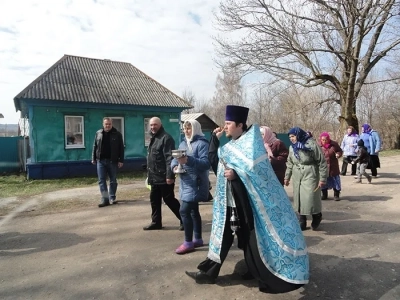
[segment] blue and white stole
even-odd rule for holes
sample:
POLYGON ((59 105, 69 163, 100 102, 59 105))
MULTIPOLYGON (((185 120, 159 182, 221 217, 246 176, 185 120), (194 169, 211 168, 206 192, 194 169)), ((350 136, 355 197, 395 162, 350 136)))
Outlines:
POLYGON ((213 207, 213 219, 209 247, 208 258, 220 264, 220 254, 227 210, 228 197, 232 197, 228 190, 230 188, 224 175, 224 167, 222 160, 227 167, 235 170, 246 188, 252 209, 258 249, 262 260, 267 269, 276 276, 288 282, 299 284, 307 284, 309 277, 309 259, 305 240, 299 225, 298 219, 293 209, 285 190, 277 178, 268 159, 258 125, 254 125, 237 140, 232 140, 218 149, 218 155, 220 159, 217 172, 217 179, 213 207))

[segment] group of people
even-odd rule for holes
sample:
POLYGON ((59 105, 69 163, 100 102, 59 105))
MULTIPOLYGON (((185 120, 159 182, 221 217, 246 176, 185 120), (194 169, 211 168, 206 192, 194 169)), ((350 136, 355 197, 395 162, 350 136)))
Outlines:
MULTIPOLYGON (((373 129, 369 124, 363 124, 361 128, 361 135, 358 135, 354 127, 349 126, 341 144, 341 148, 343 149, 343 161, 341 175, 346 175, 348 164, 352 164, 351 171, 351 175, 356 175, 357 183, 361 183, 361 175, 365 175, 361 172, 357 172, 357 163, 361 160, 356 158, 360 155, 359 150, 365 147, 365 149, 363 161, 366 161, 366 165, 364 169, 368 167, 371 171, 371 175, 373 178, 377 178, 377 168, 380 168, 379 152, 381 151, 382 145, 380 136, 377 131, 373 129)), ((371 177, 366 176, 369 182, 371 182, 371 177)))
MULTIPOLYGON (((213 131, 210 142, 205 138, 200 125, 196 120, 184 121, 183 128, 185 137, 178 148, 185 151, 186 155, 176 158, 171 157, 176 142, 165 130, 160 119, 154 116, 150 121, 151 140, 148 147, 147 166, 147 182, 150 187, 151 223, 144 230, 162 230, 162 217, 161 212, 162 200, 170 208, 180 222, 179 229, 184 231, 184 242, 175 250, 178 255, 188 253, 204 245, 202 234, 202 222, 198 203, 209 199, 209 169, 213 170, 217 178, 214 196, 212 225, 207 258, 198 265, 198 271, 185 273, 199 284, 214 284, 236 235, 239 249, 243 249, 247 272, 241 275, 243 279, 258 279, 260 292, 281 293, 296 289, 307 283, 309 278, 309 261, 306 244, 302 233, 307 227, 307 216, 312 215, 311 229, 317 229, 322 219, 321 199, 327 199, 328 189, 334 189, 334 199, 338 200, 341 189, 340 174, 345 175, 348 163, 352 164, 353 175, 356 162, 360 164, 358 176, 365 175, 366 164, 374 159, 368 155, 373 147, 376 156, 381 146, 373 139, 374 131, 363 125, 368 143, 349 129, 341 147, 324 131, 317 142, 310 133, 298 127, 291 128, 288 133, 291 144, 289 150, 269 127, 254 125, 247 127, 248 108, 229 104, 226 108, 225 125, 213 131), (178 166, 183 166, 185 172, 179 174, 179 200, 175 199, 174 186, 178 166), (290 201, 284 188, 291 180, 293 188, 293 206, 290 201), (219 140, 224 133, 231 140, 221 147, 219 140), (338 160, 343 154, 345 159, 340 173, 338 160)), ((116 170, 123 165, 123 147, 122 136, 113 128, 110 118, 103 118, 103 128, 97 132, 93 149, 92 163, 97 164, 100 191, 102 196, 99 208, 116 202, 116 170), (108 191, 105 179, 108 173, 111 185, 108 191)), ((379 167, 379 157, 377 161, 374 166, 379 167)))

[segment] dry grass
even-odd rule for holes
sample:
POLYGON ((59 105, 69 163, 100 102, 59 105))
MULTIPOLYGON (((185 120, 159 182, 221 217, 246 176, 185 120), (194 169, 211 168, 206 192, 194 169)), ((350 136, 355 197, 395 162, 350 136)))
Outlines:
MULTIPOLYGON (((0 198, 13 197, 22 197, 31 196, 53 191, 64 189, 82 187, 93 186, 97 185, 97 177, 89 177, 69 178, 45 180, 27 180, 24 175, 9 175, 7 176, 0 176, 0 198)), ((132 172, 128 173, 122 173, 118 175, 118 181, 121 185, 133 183, 138 180, 144 180, 146 176, 144 172, 132 172)))

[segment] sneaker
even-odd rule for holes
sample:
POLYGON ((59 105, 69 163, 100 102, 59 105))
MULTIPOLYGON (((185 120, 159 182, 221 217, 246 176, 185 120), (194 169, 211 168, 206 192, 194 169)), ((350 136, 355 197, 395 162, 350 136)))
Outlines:
POLYGON ((180 231, 184 231, 184 227, 182 223, 181 223, 178 230, 180 231))
POLYGON ((193 242, 185 242, 181 245, 175 250, 176 254, 185 254, 191 252, 193 252, 195 249, 193 242))
POLYGON ((194 239, 193 242, 194 248, 196 248, 204 246, 204 243, 202 239, 197 239, 199 240, 194 239))
POLYGON ((368 184, 371 184, 372 178, 370 175, 368 178, 367 176, 368 184))
POLYGON ((354 179, 358 179, 358 176, 354 176, 354 179))
POLYGON ((112 205, 114 204, 114 200, 110 198, 109 200, 109 204, 112 205))
POLYGON ((109 205, 109 202, 103 201, 105 202, 102 202, 99 204, 98 205, 99 208, 104 207, 109 205))
POLYGON ((355 181, 353 182, 355 183, 362 183, 362 180, 360 179, 355 181))

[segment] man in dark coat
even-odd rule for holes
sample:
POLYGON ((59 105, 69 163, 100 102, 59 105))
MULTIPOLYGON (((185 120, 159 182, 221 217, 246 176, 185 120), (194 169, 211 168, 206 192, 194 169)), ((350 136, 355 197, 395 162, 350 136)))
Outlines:
POLYGON ((150 124, 151 139, 148 147, 147 168, 148 183, 151 187, 150 200, 152 211, 151 216, 152 220, 151 224, 143 228, 145 230, 155 230, 162 229, 162 212, 161 208, 162 204, 162 199, 180 221, 180 225, 179 230, 183 230, 182 220, 179 212, 180 208, 180 202, 175 198, 174 191, 175 176, 171 169, 172 152, 175 148, 175 140, 165 131, 160 119, 157 116, 150 119, 150 124))
POLYGON ((124 157, 124 147, 122 135, 118 130, 113 127, 111 118, 105 117, 103 120, 103 128, 97 131, 95 136, 92 154, 92 164, 97 164, 97 171, 99 182, 99 186, 102 197, 101 202, 98 206, 102 207, 117 203, 116 197, 117 185, 117 169, 123 167, 124 157), (109 188, 107 188, 107 175, 110 179, 109 188))

